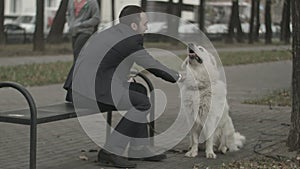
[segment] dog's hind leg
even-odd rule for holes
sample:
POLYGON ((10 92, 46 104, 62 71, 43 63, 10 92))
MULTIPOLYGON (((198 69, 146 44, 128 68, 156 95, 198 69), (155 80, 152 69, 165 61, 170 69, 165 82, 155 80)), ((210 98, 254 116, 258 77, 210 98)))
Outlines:
POLYGON ((213 150, 214 138, 213 134, 212 136, 209 137, 206 141, 206 158, 216 158, 216 155, 213 150))
POLYGON ((226 153, 228 149, 226 145, 226 137, 223 133, 220 138, 220 142, 219 140, 220 144, 218 148, 218 150, 224 154, 226 154, 226 153))
POLYGON ((190 145, 190 149, 185 155, 185 156, 190 157, 196 157, 198 154, 198 148, 199 136, 198 132, 193 132, 192 134, 191 132, 190 140, 191 144, 190 145))

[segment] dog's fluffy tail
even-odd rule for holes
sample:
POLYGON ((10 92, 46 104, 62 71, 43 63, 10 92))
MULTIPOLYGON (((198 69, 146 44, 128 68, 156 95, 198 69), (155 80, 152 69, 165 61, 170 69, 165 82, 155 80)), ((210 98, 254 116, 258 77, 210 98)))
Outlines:
POLYGON ((233 141, 229 146, 228 144, 229 151, 237 151, 241 148, 242 148, 246 140, 245 136, 241 135, 239 132, 235 132, 233 135, 233 141))

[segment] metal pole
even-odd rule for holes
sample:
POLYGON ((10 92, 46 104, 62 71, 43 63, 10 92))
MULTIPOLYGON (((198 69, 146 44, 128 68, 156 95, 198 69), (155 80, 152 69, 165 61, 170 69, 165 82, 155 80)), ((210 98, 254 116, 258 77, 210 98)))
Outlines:
POLYGON ((107 111, 107 118, 106 133, 106 144, 108 141, 109 136, 110 138, 111 131, 112 117, 112 111, 107 111))
POLYGON ((154 121, 155 117, 154 113, 155 107, 155 94, 153 90, 154 90, 153 84, 151 82, 145 75, 139 72, 135 74, 140 77, 145 81, 148 86, 150 93, 151 106, 150 113, 150 126, 149 130, 150 136, 151 137, 150 140, 151 144, 154 145, 154 133, 155 123, 154 121))
POLYGON ((30 123, 30 162, 29 160, 30 165, 30 169, 36 169, 36 160, 37 142, 37 111, 35 103, 31 95, 26 88, 19 84, 12 82, 0 82, 0 88, 9 87, 13 88, 19 91, 26 99, 30 109, 31 118, 30 123))

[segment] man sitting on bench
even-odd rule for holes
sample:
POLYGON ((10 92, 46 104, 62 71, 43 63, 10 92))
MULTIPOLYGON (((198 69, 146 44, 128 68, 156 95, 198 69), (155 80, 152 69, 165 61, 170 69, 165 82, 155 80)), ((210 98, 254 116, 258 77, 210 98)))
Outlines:
MULTIPOLYGON (((174 83, 183 79, 181 74, 166 67, 152 57, 143 47, 143 35, 147 28, 148 19, 146 14, 141 7, 130 5, 123 8, 120 14, 119 19, 120 23, 100 33, 99 37, 107 37, 107 39, 101 39, 90 43, 97 47, 106 46, 110 46, 107 52, 101 52, 94 55, 104 55, 97 69, 95 84, 95 93, 98 106, 101 112, 116 110, 127 110, 127 112, 117 125, 107 140, 103 149, 98 152, 98 161, 105 165, 124 168, 133 168, 137 166, 126 158, 122 157, 129 144, 128 157, 135 157, 134 160, 160 161, 166 158, 166 154, 156 154, 151 151, 150 144, 150 140, 147 127, 147 116, 151 107, 146 88, 141 84, 133 82, 128 82, 128 78, 130 74, 130 70, 135 62, 156 76, 161 78, 169 82, 174 83)), ((86 73, 81 74, 86 75, 86 73)))

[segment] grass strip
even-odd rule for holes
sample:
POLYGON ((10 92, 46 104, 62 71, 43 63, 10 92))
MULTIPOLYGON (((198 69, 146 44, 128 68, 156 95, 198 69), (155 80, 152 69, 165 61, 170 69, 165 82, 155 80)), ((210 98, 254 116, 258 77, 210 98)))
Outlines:
POLYGON ((243 64, 249 64, 267 62, 278 61, 287 60, 291 60, 292 58, 292 54, 291 52, 282 50, 283 51, 261 51, 233 52, 219 52, 219 56, 224 66, 238 65, 243 64))
POLYGON ((265 105, 274 106, 287 106, 291 107, 292 102, 291 97, 291 90, 289 89, 279 89, 281 90, 276 90, 271 92, 268 94, 258 98, 249 100, 246 100, 242 103, 249 104, 265 105))
POLYGON ((45 47, 45 51, 41 52, 42 51, 33 51, 33 45, 31 44, 18 44, 4 45, 0 45, 0 57, 14 57, 33 56, 50 56, 48 55, 56 56, 68 54, 72 54, 72 52, 71 43, 62 43, 58 45, 56 44, 46 44, 45 47))
MULTIPOLYGON (((33 64, 12 66, 0 67, 0 81, 12 81, 17 82, 26 86, 36 86, 47 85, 52 84, 63 83, 71 66, 72 62, 57 62, 53 63, 33 64)), ((252 52, 222 52, 219 54, 222 62, 224 66, 233 65, 253 63, 268 62, 272 61, 287 60, 292 58, 291 54, 286 51, 254 51, 252 52)), ((158 59, 162 61, 170 67, 174 69, 175 68, 180 67, 181 63, 173 63, 176 65, 172 65, 169 58, 163 57, 162 58, 158 57, 158 59)), ((182 55, 182 60, 186 57, 182 55)))
POLYGON ((57 62, 53 63, 35 64, 22 65, 12 66, 0 67, 0 81, 10 81, 17 82, 25 86, 39 86, 53 84, 62 83, 64 82, 69 71, 72 65, 72 62, 57 62))

